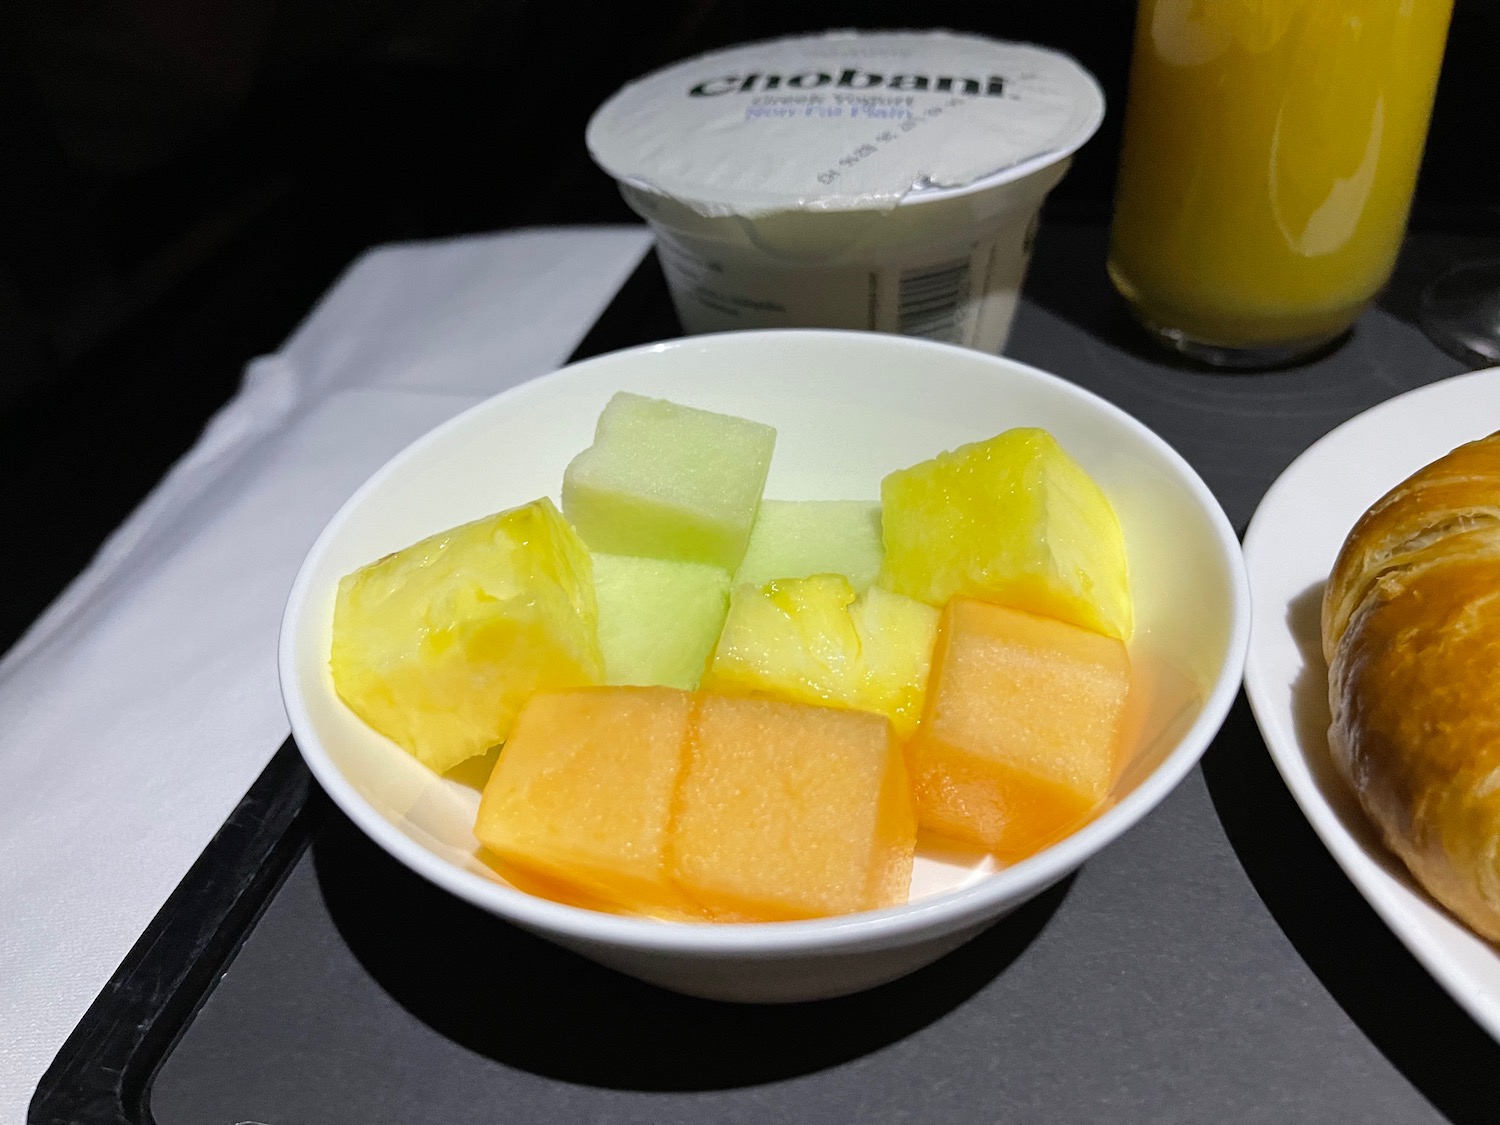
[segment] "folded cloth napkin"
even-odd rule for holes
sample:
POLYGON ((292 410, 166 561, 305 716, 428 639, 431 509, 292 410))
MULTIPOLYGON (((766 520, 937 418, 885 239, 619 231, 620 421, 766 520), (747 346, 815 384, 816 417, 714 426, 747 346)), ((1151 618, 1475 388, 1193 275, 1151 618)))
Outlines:
POLYGON ((374 249, 353 265, 278 353, 251 363, 239 393, 215 416, 197 443, 108 541, 90 564, 0 663, 0 986, 0 1125, 22 1122, 35 1085, 61 1044, 159 907, 288 734, 276 680, 276 640, 283 604, 295 572, 321 527, 367 475, 421 433, 482 398, 557 367, 572 350, 650 245, 643 229, 567 227, 374 249))

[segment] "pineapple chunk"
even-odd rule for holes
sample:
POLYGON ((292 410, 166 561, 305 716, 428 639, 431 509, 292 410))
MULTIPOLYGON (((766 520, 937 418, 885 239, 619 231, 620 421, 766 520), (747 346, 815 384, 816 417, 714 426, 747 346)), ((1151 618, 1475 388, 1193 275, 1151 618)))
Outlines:
POLYGON ((549 499, 544 499, 441 532, 346 575, 339 584, 334 616, 330 667, 336 692, 361 719, 440 773, 506 739, 521 704, 535 691, 597 683, 604 669, 597 636, 597 614, 589 553, 549 499))
POLYGON ((884 560, 879 585, 937 607, 956 595, 965 595, 1052 617, 1128 641, 1134 628, 1123 533, 1108 500, 1092 478, 1042 429, 1020 427, 889 475, 882 481, 884 560))
POLYGON ((598 419, 594 443, 575 457, 564 472, 562 507, 591 549, 611 553, 708 564, 733 572, 741 561, 761 497, 775 441, 775 429, 760 423, 620 391, 612 397, 598 419))
POLYGON ((706 690, 767 695, 793 701, 876 712, 888 716, 903 739, 911 734, 921 713, 939 613, 930 606, 873 586, 857 599, 849 580, 841 575, 816 575, 809 578, 772 581, 763 587, 739 586, 732 597, 729 613, 702 687, 706 690))

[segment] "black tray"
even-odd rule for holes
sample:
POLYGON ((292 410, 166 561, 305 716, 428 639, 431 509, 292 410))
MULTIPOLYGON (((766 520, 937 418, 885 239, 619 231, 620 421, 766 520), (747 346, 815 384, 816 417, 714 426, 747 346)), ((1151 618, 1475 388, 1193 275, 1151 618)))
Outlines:
MULTIPOLYGON (((768 1008, 691 1001, 627 979, 543 943, 436 890, 383 855, 326 802, 288 741, 171 897, 66 1043, 39 1086, 28 1119, 33 1125, 208 1122, 621 1121, 1202 1121, 1492 1121, 1500 1049, 1429 979, 1341 875, 1290 800, 1241 699, 1198 770, 1152 816, 1079 872, 937 964, 893 985, 841 1000, 768 1008)), ((1319 361, 1277 373, 1224 377, 1172 363, 1134 332, 1107 289, 1099 228, 1045 227, 1008 354, 1069 377, 1142 417, 1196 465, 1241 531, 1269 482, 1311 441, 1370 404, 1460 370, 1413 327, 1414 287, 1467 244, 1415 239, 1390 294, 1341 347, 1319 361)), ((577 358, 677 334, 659 270, 648 257, 573 356, 577 358)))

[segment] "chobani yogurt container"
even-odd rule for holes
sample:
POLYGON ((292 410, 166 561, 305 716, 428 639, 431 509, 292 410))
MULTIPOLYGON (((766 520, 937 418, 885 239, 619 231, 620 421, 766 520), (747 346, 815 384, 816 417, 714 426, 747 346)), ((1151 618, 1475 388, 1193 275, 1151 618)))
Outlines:
POLYGON ((650 224, 680 318, 689 332, 784 326, 825 326, 897 332, 999 351, 1008 335, 1041 203, 1103 118, 1103 94, 1092 76, 1069 57, 1044 48, 948 32, 838 32, 737 46, 678 63, 624 86, 595 113, 586 132, 592 158, 618 181, 626 202, 650 224))

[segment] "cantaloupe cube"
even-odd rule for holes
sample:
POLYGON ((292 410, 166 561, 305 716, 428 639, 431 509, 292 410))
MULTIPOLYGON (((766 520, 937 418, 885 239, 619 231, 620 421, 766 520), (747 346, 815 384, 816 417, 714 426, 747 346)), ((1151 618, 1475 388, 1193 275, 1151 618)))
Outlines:
POLYGON ((909 737, 921 714, 939 611, 919 602, 872 586, 857 598, 847 577, 827 574, 737 588, 703 684, 705 689, 729 693, 756 693, 793 701, 878 712, 891 719, 900 737, 909 737))
POLYGON ((589 552, 549 499, 545 499, 441 532, 346 575, 338 586, 329 666, 337 693, 360 718, 435 770, 442 772, 504 740, 522 703, 535 691, 597 683, 603 674, 589 552))
POLYGON ((679 916, 689 909, 668 878, 664 862, 672 802, 684 764, 692 696, 669 688, 595 688, 535 695, 524 708, 484 790, 474 832, 482 844, 504 860, 539 877, 611 904, 641 912, 679 916))
POLYGON ((1133 623, 1124 540, 1118 519, 1102 490, 1044 429, 1026 428, 1009 430, 992 439, 967 445, 886 477, 882 483, 883 560, 880 585, 938 607, 955 595, 971 596, 1055 617, 1128 641, 1133 623))
POLYGON ((609 401, 598 420, 594 443, 576 456, 566 469, 562 487, 563 509, 587 544, 595 551, 703 563, 734 571, 742 559, 769 468, 775 437, 775 429, 760 423, 620 391, 609 401))
POLYGON ((759 699, 700 694, 685 768, 674 809, 674 829, 668 847, 668 868, 683 891, 718 918, 753 920, 788 920, 875 909, 907 901, 915 844, 915 813, 900 748, 888 720, 871 714, 759 699))
POLYGON ((1129 659, 1123 642, 1061 621, 966 598, 953 598, 942 617, 922 724, 906 749, 922 827, 988 848, 1004 860, 1017 860, 1050 844, 1084 821, 1105 799, 1119 767, 1118 735, 1130 683, 1129 659))
POLYGON ((663 685, 689 690, 697 687, 722 628, 729 603, 730 575, 725 569, 702 564, 595 553, 592 558, 599 617, 599 639, 605 665, 605 682, 616 685, 663 685))
POLYGON ((803 578, 818 574, 841 574, 848 578, 857 594, 875 582, 882 562, 880 504, 868 501, 792 501, 765 499, 761 504, 744 557, 733 584, 759 586, 776 579, 803 578))

